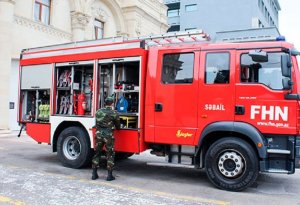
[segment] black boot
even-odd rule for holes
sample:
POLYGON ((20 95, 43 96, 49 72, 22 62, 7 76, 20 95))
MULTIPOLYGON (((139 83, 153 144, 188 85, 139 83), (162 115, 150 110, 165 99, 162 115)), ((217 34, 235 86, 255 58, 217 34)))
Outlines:
POLYGON ((95 180, 98 178, 97 170, 97 167, 93 167, 92 170, 92 178, 90 179, 95 180))
POLYGON ((108 174, 106 180, 109 181, 115 180, 115 178, 112 174, 112 170, 108 170, 108 174))

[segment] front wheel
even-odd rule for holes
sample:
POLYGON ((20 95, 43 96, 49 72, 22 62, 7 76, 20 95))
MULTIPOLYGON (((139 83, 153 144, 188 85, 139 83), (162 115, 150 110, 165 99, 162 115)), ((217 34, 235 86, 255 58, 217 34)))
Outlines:
POLYGON ((72 168, 78 168, 86 166, 90 161, 91 160, 92 150, 90 147, 90 142, 88 134, 81 128, 79 127, 68 127, 59 134, 57 145, 57 152, 59 160, 61 161, 64 166, 72 168))
POLYGON ((241 139, 232 137, 224 138, 217 141, 211 145, 206 154, 205 159, 206 172, 208 177, 213 184, 219 188, 230 191, 241 191, 252 185, 255 181, 258 175, 258 161, 257 156, 254 150, 248 143, 241 139))

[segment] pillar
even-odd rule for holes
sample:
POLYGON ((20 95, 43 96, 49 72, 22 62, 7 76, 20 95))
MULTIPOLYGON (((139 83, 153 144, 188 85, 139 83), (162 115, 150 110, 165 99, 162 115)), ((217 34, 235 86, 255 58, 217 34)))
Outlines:
POLYGON ((9 96, 10 74, 11 67, 12 45, 13 43, 12 34, 14 15, 14 10, 15 0, 0 0, 0 46, 0 86, 0 129, 8 129, 9 125, 9 96))
POLYGON ((89 22, 90 18, 91 17, 82 12, 76 11, 72 11, 71 14, 72 27, 73 41, 81 41, 85 40, 85 28, 89 22))

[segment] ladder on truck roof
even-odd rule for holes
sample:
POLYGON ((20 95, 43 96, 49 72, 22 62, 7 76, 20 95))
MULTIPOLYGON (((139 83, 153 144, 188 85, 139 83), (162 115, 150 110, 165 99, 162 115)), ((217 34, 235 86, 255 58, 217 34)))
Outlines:
POLYGON ((120 43, 145 42, 139 45, 139 47, 163 45, 170 44, 198 42, 209 41, 210 39, 209 35, 208 35, 201 30, 193 30, 189 31, 184 31, 165 33, 166 34, 153 35, 138 37, 114 37, 95 40, 81 41, 55 45, 25 49, 21 52, 23 53, 41 52, 47 50, 47 51, 52 50, 67 49, 82 48, 96 46, 105 46, 109 44, 120 43))
POLYGON ((164 34, 149 36, 148 36, 133 38, 134 39, 144 40, 146 45, 149 46, 154 46, 170 44, 185 43, 193 43, 197 42, 210 41, 210 36, 207 34, 202 31, 204 30, 192 30, 190 31, 186 31, 172 32, 164 34))

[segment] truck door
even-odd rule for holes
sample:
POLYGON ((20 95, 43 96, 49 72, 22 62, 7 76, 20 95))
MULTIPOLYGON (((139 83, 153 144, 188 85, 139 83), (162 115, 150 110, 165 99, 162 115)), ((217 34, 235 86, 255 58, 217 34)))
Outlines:
MULTIPOLYGON (((215 50, 211 51, 202 51, 200 59, 200 78, 199 97, 198 101, 199 105, 199 120, 198 122, 199 132, 197 136, 200 136, 203 130, 207 125, 212 124, 216 122, 226 122, 234 120, 234 111, 235 89, 234 82, 235 60, 234 56, 235 50, 215 50)), ((198 144, 199 139, 197 137, 195 140, 195 144, 198 144)))
POLYGON ((195 52, 191 50, 170 51, 172 52, 159 51, 158 56, 158 61, 156 83, 155 85, 156 89, 154 104, 154 112, 155 142, 160 143, 166 143, 179 144, 192 145, 197 129, 197 123, 198 105, 197 101, 198 97, 198 78, 199 56, 199 52, 195 52))
POLYGON ((281 56, 286 54, 281 51, 266 51, 268 55, 268 58, 266 62, 255 62, 249 54, 249 51, 243 51, 237 52, 237 65, 240 65, 236 78, 240 81, 236 85, 236 104, 244 112, 236 113, 235 120, 249 123, 258 129, 263 133, 290 134, 295 134, 296 126, 297 100, 288 100, 284 99, 284 95, 288 92, 283 90, 282 80, 283 78, 281 70, 281 56))

